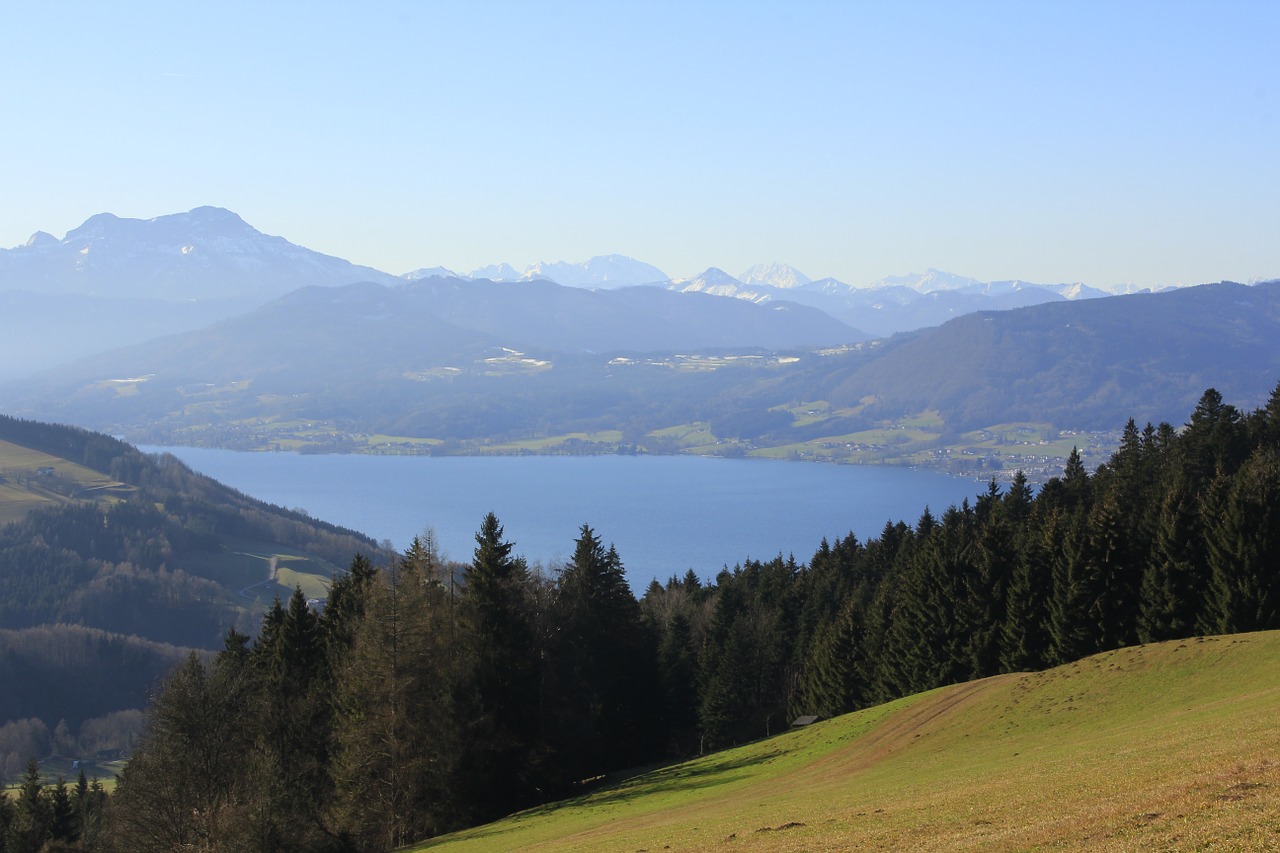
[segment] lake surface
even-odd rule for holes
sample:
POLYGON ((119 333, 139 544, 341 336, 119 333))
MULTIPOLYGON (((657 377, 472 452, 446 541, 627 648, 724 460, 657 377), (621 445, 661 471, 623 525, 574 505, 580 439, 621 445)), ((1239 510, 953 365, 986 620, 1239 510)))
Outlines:
POLYGON ((475 533, 486 512, 496 513, 517 553, 546 567, 571 556, 581 524, 588 523, 606 544, 615 543, 634 589, 641 592, 653 577, 662 580, 692 568, 704 579, 749 557, 766 560, 783 553, 806 563, 825 536, 830 542, 853 531, 861 540, 879 534, 888 520, 916 522, 927 504, 936 514, 985 488, 981 482, 937 472, 899 468, 673 456, 507 457, 453 457, 334 455, 246 452, 179 447, 146 447, 147 452, 170 452, 195 469, 263 501, 305 510, 314 517, 355 529, 403 549, 430 525, 447 558, 466 562, 473 554, 475 533))

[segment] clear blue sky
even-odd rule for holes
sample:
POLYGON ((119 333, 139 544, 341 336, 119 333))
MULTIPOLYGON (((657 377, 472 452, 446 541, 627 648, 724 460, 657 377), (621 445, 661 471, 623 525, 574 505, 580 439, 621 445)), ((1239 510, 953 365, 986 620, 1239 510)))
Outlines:
POLYGON ((0 10, 0 246, 17 245, 38 229, 60 236, 96 212, 146 218, 208 204, 229 208, 266 233, 395 273, 438 264, 462 271, 492 262, 577 261, 611 251, 638 257, 678 277, 716 264, 734 274, 759 261, 787 261, 814 278, 831 275, 855 285, 931 266, 977 277, 1149 285, 1280 277, 1280 2, 603 2, 530 2, 197 3, 20 3, 0 10))

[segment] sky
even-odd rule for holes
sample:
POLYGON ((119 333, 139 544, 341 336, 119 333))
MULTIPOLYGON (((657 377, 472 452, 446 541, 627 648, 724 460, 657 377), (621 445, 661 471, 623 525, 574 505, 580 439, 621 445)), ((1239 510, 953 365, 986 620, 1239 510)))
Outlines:
POLYGON ((735 275, 756 262, 785 261, 813 278, 831 276, 856 285, 932 267, 982 279, 1149 286, 1280 277, 1280 3, 1267 2, 853 2, 461 2, 25 3, 0 6, 0 246, 18 246, 39 229, 59 237, 99 211, 144 219, 207 205, 229 208, 261 231, 392 273, 439 265, 462 272, 497 262, 578 261, 609 252, 633 256, 680 278, 716 265, 735 275))

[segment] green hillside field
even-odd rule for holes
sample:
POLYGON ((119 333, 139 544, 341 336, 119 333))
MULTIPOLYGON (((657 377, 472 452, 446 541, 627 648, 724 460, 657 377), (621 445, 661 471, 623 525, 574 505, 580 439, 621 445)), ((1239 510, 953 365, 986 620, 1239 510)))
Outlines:
POLYGON ((1255 851, 1280 849, 1280 631, 1167 642, 1112 651, 1044 672, 1009 674, 939 689, 635 777, 574 800, 545 806, 411 848, 446 853, 481 851, 637 851, 1056 850, 1210 850, 1255 851))

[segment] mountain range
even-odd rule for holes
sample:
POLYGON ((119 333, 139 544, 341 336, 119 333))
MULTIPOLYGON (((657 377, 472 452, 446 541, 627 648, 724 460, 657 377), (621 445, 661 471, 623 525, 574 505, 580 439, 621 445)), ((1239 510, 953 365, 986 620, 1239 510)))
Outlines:
MULTIPOLYGON (((987 284, 935 271, 856 288, 830 278, 815 281, 786 264, 759 264, 734 277, 713 268, 692 279, 674 280, 655 266, 620 255, 601 255, 580 263, 539 263, 520 271, 500 263, 459 276, 439 266, 396 276, 297 246, 283 238, 263 234, 234 213, 215 207, 201 207, 144 221, 98 213, 60 239, 40 231, 23 245, 0 251, 0 303, 8 322, 8 333, 0 344, 0 381, 21 377, 58 364, 168 334, 189 332, 252 311, 300 287, 333 287, 368 281, 393 289, 430 279, 509 282, 552 282, 577 289, 620 290, 644 285, 684 293, 703 292, 772 307, 763 315, 725 307, 724 318, 704 306, 688 309, 711 334, 695 338, 667 335, 682 346, 742 345, 748 329, 769 327, 780 302, 820 310, 848 328, 846 342, 934 325, 973 310, 1018 306, 1102 293, 1082 286, 1038 286, 1020 282, 987 284), (729 329, 750 317, 741 334, 729 329)), ((836 325, 814 319, 820 328, 791 342, 828 342, 836 325)), ((630 334, 626 342, 666 347, 661 334, 645 340, 630 334)), ((754 340, 756 346, 771 347, 786 343, 775 334, 754 340)), ((799 315, 815 316, 793 308, 786 325, 795 331, 799 315)), ((456 315, 468 311, 451 296, 456 315)), ((482 301, 488 292, 481 286, 473 294, 482 301)), ((660 297, 629 297, 655 304, 660 297)))
MULTIPOLYGON (((785 263, 758 264, 735 277, 713 267, 695 277, 674 280, 655 266, 617 254, 597 256, 581 263, 537 263, 519 272, 508 264, 494 264, 461 276, 442 267, 422 268, 400 277, 318 253, 256 230, 231 211, 202 206, 188 212, 140 220, 99 213, 61 239, 39 231, 26 244, 0 252, 0 299, 13 331, 0 346, 0 380, 15 378, 56 364, 170 333, 194 331, 215 321, 243 314, 300 287, 372 282, 391 287, 433 278, 511 282, 549 281, 572 288, 621 289, 645 285, 686 293, 706 293, 758 304, 788 302, 821 311, 859 332, 848 336, 849 341, 931 326, 976 310, 1001 309, 1107 294, 1084 285, 1037 285, 1019 281, 987 283, 930 269, 923 274, 887 278, 859 288, 831 278, 814 280, 785 263)), ((760 338, 758 346, 775 346, 776 339, 760 338)), ((721 330, 729 320, 716 320, 713 325, 721 330)))
POLYGON ((663 273, 648 265, 615 254, 576 264, 540 264, 513 278, 511 267, 488 270, 492 278, 465 278, 437 268, 394 277, 263 235, 226 210, 202 208, 144 222, 99 215, 60 240, 44 234, 0 256, 0 297, 11 331, 0 345, 0 406, 15 414, 78 423, 148 443, 272 444, 278 424, 304 420, 333 436, 385 435, 445 442, 445 447, 612 430, 631 448, 669 450, 670 429, 708 423, 716 441, 760 448, 837 438, 927 411, 945 434, 1026 420, 1066 429, 1116 429, 1130 415, 1157 421, 1182 416, 1208 385, 1221 385, 1232 403, 1260 406, 1280 373, 1280 284, 1223 284, 1114 297, 1080 284, 1038 285, 1020 281, 984 282, 935 270, 855 288, 831 278, 814 280, 786 264, 757 265, 736 277, 714 267, 692 278, 613 287, 663 273))

